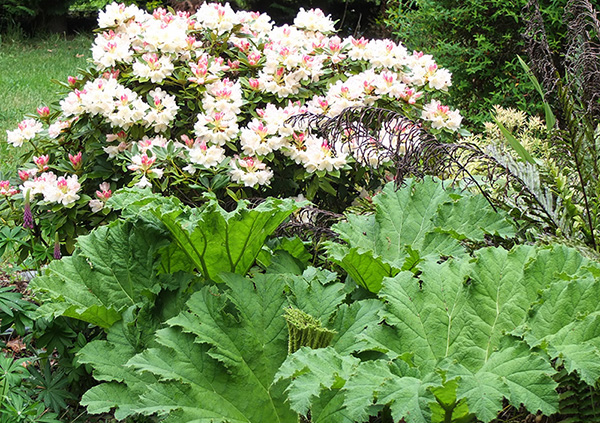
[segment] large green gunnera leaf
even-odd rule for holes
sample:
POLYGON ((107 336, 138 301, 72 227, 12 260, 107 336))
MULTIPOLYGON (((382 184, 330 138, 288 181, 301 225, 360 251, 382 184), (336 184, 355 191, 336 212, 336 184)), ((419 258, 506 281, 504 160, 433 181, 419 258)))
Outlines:
POLYGON ((208 280, 218 281, 220 272, 228 272, 245 275, 255 261, 267 238, 301 205, 291 199, 282 200, 270 198, 252 209, 246 201, 240 201, 235 211, 227 212, 220 207, 216 200, 211 200, 204 206, 189 213, 184 213, 180 210, 165 211, 162 207, 151 210, 171 233, 174 243, 167 254, 175 255, 180 260, 186 260, 208 280))
POLYGON ((441 257, 459 257, 467 253, 459 241, 468 240, 481 243, 486 235, 513 237, 516 229, 504 213, 494 211, 483 196, 455 190, 440 181, 425 177, 424 181, 407 180, 405 186, 398 189, 390 182, 381 193, 374 197, 376 213, 370 216, 349 215, 347 221, 336 224, 333 228, 345 243, 329 243, 327 248, 330 259, 337 263, 360 285, 373 292, 378 292, 385 277, 392 277, 402 270, 410 270, 425 260, 437 261, 441 257))
POLYGON ((600 281, 589 276, 556 282, 542 292, 540 301, 534 305, 526 322, 513 333, 524 337, 528 344, 544 348, 551 357, 558 360, 565 368, 570 373, 575 371, 583 381, 589 385, 594 386, 600 378, 600 301, 600 281))
POLYGON ((43 315, 51 316, 62 315, 79 319, 105 328, 109 327, 121 318, 121 314, 127 307, 146 305, 161 289, 160 280, 156 273, 156 261, 157 251, 168 242, 166 234, 141 223, 125 222, 120 221, 113 224, 97 228, 88 235, 79 237, 77 241, 77 247, 73 255, 51 263, 41 276, 34 279, 30 286, 35 292, 40 293, 43 304, 38 311, 43 315))
POLYGON ((375 326, 365 335, 376 347, 387 349, 389 354, 400 357, 412 352, 415 365, 425 373, 446 369, 448 379, 459 378, 457 397, 465 399, 470 411, 484 421, 492 420, 503 407, 502 400, 506 398, 517 406, 521 403, 533 412, 539 410, 548 414, 555 413, 558 397, 554 389, 556 385, 549 376, 553 371, 550 363, 532 352, 524 345, 506 338, 505 333, 513 330, 525 320, 529 306, 537 297, 536 291, 543 287, 523 276, 525 266, 535 259, 536 248, 521 245, 509 251, 499 248, 488 248, 476 251, 476 260, 450 260, 441 264, 425 262, 422 274, 417 278, 411 273, 405 272, 386 280, 381 295, 388 305, 382 316, 393 327, 375 326))
MULTIPOLYGON (((586 269, 586 261, 572 250, 563 247, 545 248, 518 246, 508 251, 502 248, 485 248, 476 251, 473 258, 450 259, 440 263, 425 260, 418 275, 405 270, 385 280, 378 296, 383 305, 377 309, 378 319, 364 319, 358 314, 339 313, 337 317, 345 321, 343 327, 360 328, 351 339, 337 338, 328 349, 296 352, 289 357, 281 368, 278 378, 291 379, 289 398, 294 409, 300 412, 313 406, 320 393, 328 393, 337 389, 341 406, 339 414, 362 422, 381 411, 381 406, 388 405, 395 421, 402 419, 409 423, 480 420, 486 422, 496 419, 506 400, 516 407, 524 406, 532 413, 541 412, 547 416, 556 412, 559 398, 551 358, 508 333, 519 331, 531 345, 547 344, 551 356, 561 358, 567 367, 583 371, 593 380, 599 368, 597 350, 600 337, 600 313, 591 307, 600 292, 586 269), (347 355, 357 351, 386 353, 384 358, 361 362, 347 355), (584 291, 590 293, 590 299, 583 304, 577 305, 584 291), (536 331, 533 324, 537 317, 546 325, 536 331), (562 312, 557 310, 571 300, 575 301, 562 312), (529 307, 537 303, 532 315, 529 307), (575 349, 578 342, 584 347, 579 350, 575 349), (586 360, 585 352, 594 352, 586 360), (573 290, 568 294, 562 294, 565 289, 573 290), (544 292, 547 280, 551 285, 544 292), (561 327, 570 321, 572 326, 561 327)), ((364 304, 367 310, 372 300, 355 303, 351 307, 364 304)))
MULTIPOLYGON (((342 292, 343 285, 338 283, 332 273, 309 268, 300 276, 285 274, 261 274, 251 279, 235 274, 222 275, 223 284, 204 287, 190 297, 183 312, 168 320, 165 326, 156 331, 153 341, 147 343, 148 347, 131 355, 131 348, 125 350, 115 361, 114 367, 97 357, 96 351, 118 351, 121 343, 99 342, 82 350, 80 360, 93 366, 97 379, 105 381, 85 394, 83 402, 89 409, 101 412, 113 407, 119 417, 141 414, 162 416, 166 422, 229 423, 245 422, 260 423, 266 422, 297 423, 298 415, 291 410, 285 394, 286 382, 274 383, 276 372, 287 356, 288 346, 287 326, 283 315, 289 306, 302 306, 323 322, 336 321, 335 326, 342 328, 346 339, 351 331, 359 332, 359 325, 365 326, 364 317, 353 327, 342 320, 336 320, 336 312, 345 296, 342 292), (141 377, 150 380, 140 389, 138 382, 141 377), (124 392, 122 398, 112 396, 117 392, 124 392)), ((335 396, 319 399, 323 414, 334 413, 339 406, 335 396)), ((356 310, 345 310, 347 315, 360 315, 356 310)), ((315 416, 320 414, 317 406, 315 416)))

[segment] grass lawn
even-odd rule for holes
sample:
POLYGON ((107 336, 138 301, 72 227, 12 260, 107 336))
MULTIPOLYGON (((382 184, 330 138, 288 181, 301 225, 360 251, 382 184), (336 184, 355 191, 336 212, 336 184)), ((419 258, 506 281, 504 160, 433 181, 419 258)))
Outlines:
POLYGON ((16 150, 6 143, 6 130, 13 130, 26 114, 35 113, 35 109, 41 105, 48 105, 63 98, 59 91, 63 88, 50 81, 54 79, 66 81, 67 75, 75 75, 78 68, 87 67, 87 59, 91 56, 90 49, 92 42, 91 35, 81 35, 66 38, 59 35, 49 35, 32 40, 11 40, 4 37, 0 45, 0 178, 5 179, 15 172, 17 164, 16 150))

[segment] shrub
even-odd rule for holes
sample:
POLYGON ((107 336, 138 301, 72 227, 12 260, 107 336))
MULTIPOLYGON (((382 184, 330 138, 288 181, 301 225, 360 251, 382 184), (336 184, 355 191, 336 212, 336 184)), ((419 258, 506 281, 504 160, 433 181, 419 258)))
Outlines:
MULTIPOLYGON (((525 52, 525 43, 521 35, 525 30, 528 17, 520 15, 528 0, 468 0, 458 5, 453 0, 397 0, 388 7, 388 16, 385 21, 397 38, 405 40, 408 48, 430 52, 438 59, 441 65, 448 68, 453 74, 454 79, 452 104, 465 112, 470 126, 479 126, 489 118, 488 111, 495 105, 518 108, 535 113, 538 101, 532 94, 533 88, 518 62, 516 56, 525 52)), ((542 9, 551 39, 552 51, 564 53, 563 39, 567 30, 562 21, 562 13, 568 0, 542 1, 542 9)))
POLYGON ((507 179, 497 186, 501 189, 494 194, 502 205, 510 207, 516 214, 532 222, 535 233, 561 237, 576 245, 587 246, 596 253, 600 251, 598 211, 600 207, 598 159, 598 142, 600 135, 598 128, 600 87, 599 55, 598 50, 600 29, 597 22, 595 9, 588 0, 570 0, 565 9, 565 22, 570 30, 565 39, 569 54, 555 67, 551 56, 546 33, 536 1, 530 0, 529 49, 531 56, 532 70, 522 61, 523 68, 542 100, 546 123, 521 111, 496 109, 494 123, 486 123, 486 135, 473 138, 473 141, 484 147, 492 160, 504 167, 507 179))
POLYGON ((220 199, 270 195, 281 196, 302 195, 332 210, 344 210, 363 189, 377 187, 391 165, 376 158, 375 178, 364 173, 377 151, 377 142, 392 144, 408 129, 421 125, 435 133, 449 136, 460 128, 461 114, 443 105, 438 98, 451 85, 449 73, 435 64, 432 56, 407 52, 403 46, 388 40, 342 39, 334 34, 334 23, 319 10, 300 10, 293 26, 274 26, 266 14, 233 11, 228 5, 204 4, 195 16, 182 12, 174 14, 158 8, 151 15, 133 6, 111 4, 99 16, 100 31, 92 47, 93 67, 62 85, 68 90, 58 109, 43 107, 8 134, 7 142, 24 151, 25 167, 19 170, 20 187, 17 178, 3 182, 4 210, 19 210, 25 203, 27 225, 36 238, 46 240, 46 253, 56 235, 70 253, 76 236, 114 217, 103 206, 115 189, 128 185, 153 188, 157 192, 175 195, 190 205, 201 202, 204 191, 214 192, 220 199), (342 138, 325 140, 300 120, 290 121, 294 116, 312 114, 333 117, 350 107, 366 105, 392 107, 405 115, 380 142, 373 138, 374 150, 366 151, 355 144, 352 135, 361 132, 361 126, 349 126, 342 138))

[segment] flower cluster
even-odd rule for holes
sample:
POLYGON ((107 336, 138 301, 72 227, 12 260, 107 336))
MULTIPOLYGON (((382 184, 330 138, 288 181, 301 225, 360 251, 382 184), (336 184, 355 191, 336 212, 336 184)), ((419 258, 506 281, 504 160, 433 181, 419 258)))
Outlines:
POLYGON ((10 197, 18 193, 19 192, 17 188, 11 186, 10 181, 8 180, 0 180, 0 195, 2 196, 6 196, 10 197))
MULTIPOLYGON (((94 62, 99 69, 117 77, 90 81, 80 90, 73 91, 61 105, 65 116, 102 114, 111 127, 126 131, 134 125, 142 126, 166 137, 168 141, 180 149, 180 158, 186 158, 182 168, 192 175, 205 168, 217 168, 228 159, 230 180, 249 186, 267 185, 275 174, 270 167, 274 153, 281 154, 304 168, 307 173, 338 170, 357 158, 343 148, 311 135, 307 129, 292 128, 287 119, 301 113, 314 113, 334 117, 348 107, 380 104, 399 104, 404 110, 417 105, 432 92, 445 91, 451 83, 449 71, 437 67, 431 56, 418 52, 409 53, 402 45, 389 40, 343 39, 335 35, 334 23, 319 10, 300 10, 292 26, 274 26, 264 13, 235 12, 226 4, 203 4, 195 16, 184 13, 173 14, 158 8, 153 14, 143 13, 133 7, 112 4, 100 15, 99 24, 104 31, 98 35, 93 48, 94 62), (193 124, 193 133, 190 127, 173 130, 176 120, 182 117, 176 101, 183 93, 196 92, 192 100, 196 114, 186 110, 184 120, 193 124), (130 76, 120 80, 152 83, 147 102, 119 82, 119 73, 130 76), (265 177, 242 179, 239 172, 246 160, 265 165, 265 177), (227 48, 214 51, 220 37, 225 40, 227 48)), ((460 127, 460 114, 432 100, 412 115, 430 122, 431 128, 455 131, 460 127)), ((147 173, 139 172, 138 155, 132 154, 128 168, 142 174, 137 184, 148 185, 147 173)), ((142 140, 129 139, 128 148, 155 156, 154 148, 135 148, 142 140)), ((106 146, 113 156, 125 152, 106 146)), ((161 177, 163 172, 154 172, 153 177, 161 177)))
POLYGON ((15 147, 21 147, 25 141, 34 139, 37 134, 43 130, 43 124, 40 122, 33 119, 27 119, 18 124, 18 128, 12 131, 7 131, 7 142, 15 147))
POLYGON ((76 201, 81 197, 77 194, 81 186, 76 175, 72 175, 65 177, 62 176, 58 177, 52 172, 44 172, 39 176, 25 181, 20 188, 24 192, 29 191, 31 197, 41 193, 43 200, 50 203, 59 203, 66 206, 76 201))
MULTIPOLYGON (((198 187, 244 191, 250 189, 264 192, 274 186, 289 186, 286 195, 306 193, 309 184, 336 192, 334 179, 356 167, 385 165, 375 149, 365 152, 350 135, 338 140, 324 139, 308 125, 292 124, 294 116, 313 114, 334 118, 351 106, 378 106, 395 109, 433 132, 456 132, 462 116, 438 101, 451 84, 449 71, 438 67, 430 55, 408 51, 402 44, 389 40, 372 40, 336 36, 334 22, 319 9, 300 10, 293 25, 275 26, 267 14, 234 10, 227 4, 204 3, 196 14, 158 9, 149 14, 136 7, 113 3, 98 15, 99 32, 91 48, 93 70, 69 79, 64 85, 68 90, 57 111, 40 106, 36 118, 22 121, 14 131, 7 132, 7 142, 16 148, 30 143, 35 149, 34 163, 20 170, 23 196, 28 191, 33 201, 39 194, 45 202, 86 208, 88 213, 106 212, 104 205, 113 190, 124 185, 151 186, 160 191, 187 195, 198 187), (329 178, 324 184, 318 178, 329 178)), ((374 132, 373 145, 390 144, 396 136, 374 132)), ((0 194, 14 192, 1 185, 0 194)))

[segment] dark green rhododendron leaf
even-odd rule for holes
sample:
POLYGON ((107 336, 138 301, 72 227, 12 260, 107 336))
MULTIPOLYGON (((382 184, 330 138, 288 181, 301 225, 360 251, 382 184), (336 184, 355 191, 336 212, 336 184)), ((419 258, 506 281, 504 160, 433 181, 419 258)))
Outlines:
POLYGON ((161 281, 155 270, 157 251, 168 242, 167 235, 145 224, 119 221, 113 224, 97 228, 88 235, 79 237, 77 243, 77 248, 72 256, 50 263, 43 275, 34 279, 30 285, 33 290, 42 294, 43 304, 39 310, 41 314, 51 316, 62 315, 79 319, 105 328, 109 327, 121 318, 121 313, 129 307, 147 304, 161 290, 161 281))
POLYGON ((437 180, 426 178, 422 181, 407 180, 404 186, 397 190, 393 183, 388 184, 381 193, 374 197, 376 212, 374 216, 348 216, 347 221, 332 226, 346 244, 329 243, 327 247, 330 259, 337 263, 360 285, 373 292, 379 291, 384 277, 394 277, 399 271, 418 266, 423 260, 437 261, 441 257, 461 257, 467 252, 458 242, 464 240, 483 241, 485 234, 513 236, 516 230, 505 214, 497 214, 483 196, 457 191, 437 180), (406 267, 407 259, 411 264, 406 267))
POLYGON ((247 202, 241 200, 234 211, 228 213, 220 207, 216 200, 212 199, 203 207, 184 214, 181 210, 166 211, 161 207, 152 211, 171 233, 174 241, 170 254, 176 254, 173 249, 181 250, 193 265, 206 279, 217 281, 220 273, 226 272, 246 274, 255 261, 267 238, 301 205, 291 199, 282 200, 270 198, 254 208, 249 208, 247 202))

